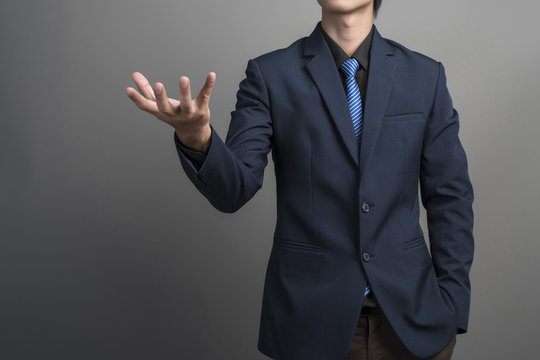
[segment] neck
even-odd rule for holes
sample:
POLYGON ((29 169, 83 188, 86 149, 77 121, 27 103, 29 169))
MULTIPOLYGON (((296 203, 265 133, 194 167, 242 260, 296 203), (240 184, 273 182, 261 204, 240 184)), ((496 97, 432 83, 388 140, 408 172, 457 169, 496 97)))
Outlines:
POLYGON ((373 23, 373 7, 371 3, 370 6, 366 6, 359 8, 347 13, 330 12, 323 9, 322 14, 321 24, 326 33, 346 52, 348 56, 351 56, 364 40, 371 30, 373 23))

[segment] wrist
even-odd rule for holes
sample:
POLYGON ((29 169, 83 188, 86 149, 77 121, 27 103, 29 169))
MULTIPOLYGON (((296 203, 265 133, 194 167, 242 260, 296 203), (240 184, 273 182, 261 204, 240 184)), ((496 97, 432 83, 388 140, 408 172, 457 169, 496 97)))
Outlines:
POLYGON ((199 131, 188 133, 181 129, 175 128, 176 134, 181 143, 187 147, 200 152, 207 153, 210 144, 211 132, 211 128, 208 124, 199 131))

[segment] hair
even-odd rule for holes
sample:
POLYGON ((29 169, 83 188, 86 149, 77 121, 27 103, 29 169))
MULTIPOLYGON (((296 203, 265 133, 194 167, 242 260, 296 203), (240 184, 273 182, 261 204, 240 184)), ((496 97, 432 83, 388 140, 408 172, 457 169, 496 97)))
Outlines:
POLYGON ((381 5, 382 1, 383 0, 374 0, 373 2, 374 16, 377 16, 377 13, 381 5))

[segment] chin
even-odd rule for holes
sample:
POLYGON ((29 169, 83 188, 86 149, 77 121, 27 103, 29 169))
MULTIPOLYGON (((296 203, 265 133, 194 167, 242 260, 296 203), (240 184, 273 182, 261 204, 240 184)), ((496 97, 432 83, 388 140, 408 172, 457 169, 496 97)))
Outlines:
POLYGON ((322 9, 327 12, 332 13, 349 13, 353 11, 357 10, 363 7, 370 6, 373 2, 373 0, 317 0, 322 9))

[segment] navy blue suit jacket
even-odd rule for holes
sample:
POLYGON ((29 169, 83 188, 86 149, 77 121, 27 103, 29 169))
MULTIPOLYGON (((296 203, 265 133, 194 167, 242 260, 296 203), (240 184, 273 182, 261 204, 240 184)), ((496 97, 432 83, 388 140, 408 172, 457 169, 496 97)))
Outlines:
POLYGON ((288 47, 249 60, 245 78, 240 84, 225 143, 213 129, 208 155, 199 170, 178 147, 178 152, 183 169, 197 188, 217 210, 230 213, 242 207, 261 187, 268 153, 272 150, 277 190, 277 220, 265 278, 258 346, 260 351, 275 359, 308 360, 344 359, 348 353, 363 301, 363 289, 369 283, 380 307, 406 347, 418 357, 431 356, 443 348, 455 334, 467 331, 470 300, 469 273, 473 257, 473 192, 468 173, 466 155, 458 137, 459 119, 446 86, 445 72, 442 64, 383 37, 375 30, 371 49, 361 146, 356 142, 345 94, 336 66, 321 31, 320 22, 309 37, 300 39, 288 47), (427 210, 430 252, 419 224, 419 184, 422 204, 427 210))

